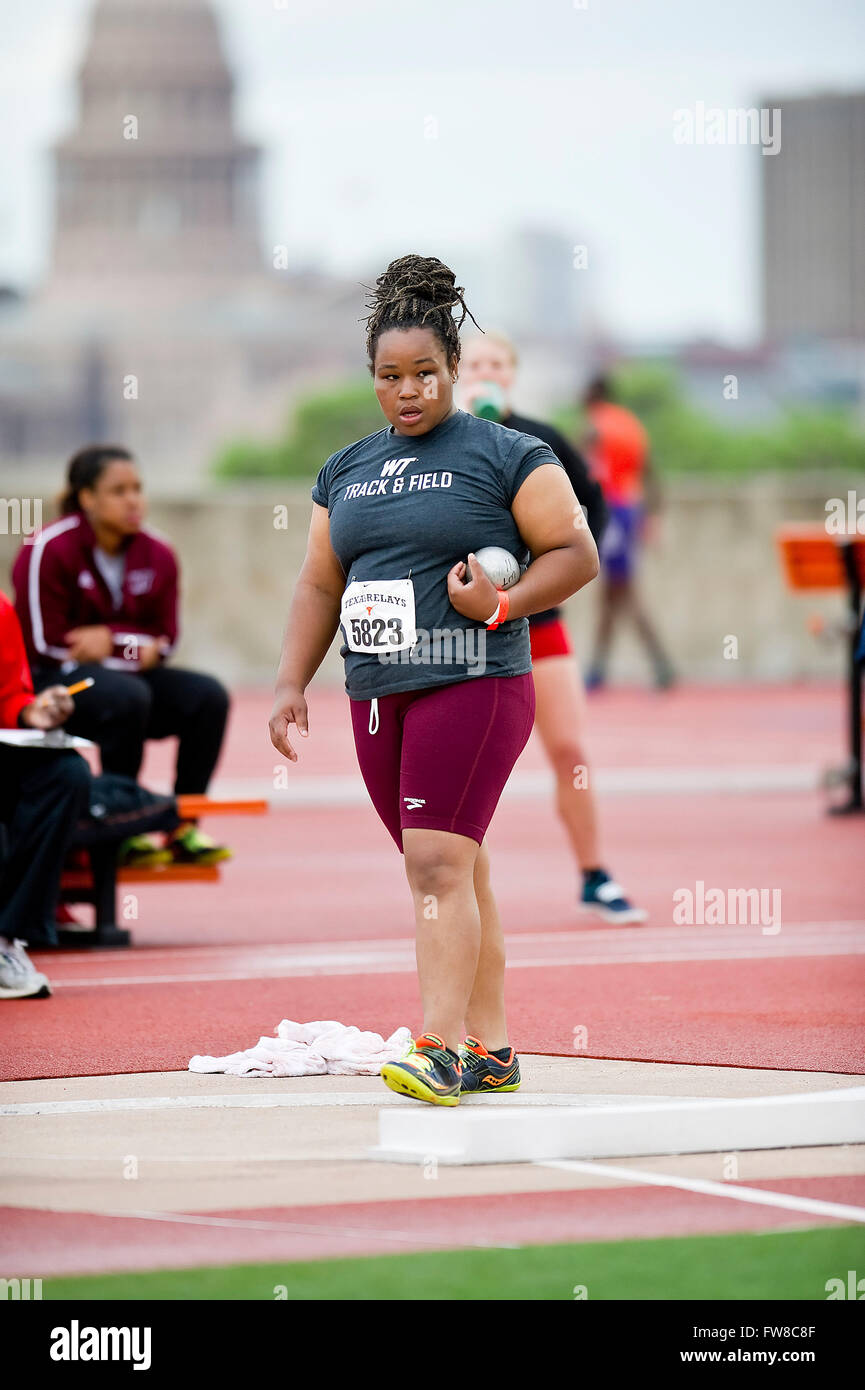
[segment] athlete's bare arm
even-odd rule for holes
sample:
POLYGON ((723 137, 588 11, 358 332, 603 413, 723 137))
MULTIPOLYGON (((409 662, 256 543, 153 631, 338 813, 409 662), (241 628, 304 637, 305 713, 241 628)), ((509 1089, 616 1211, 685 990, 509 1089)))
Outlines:
POLYGON ((304 737, 308 732, 308 714, 304 691, 326 655, 339 624, 340 603, 345 586, 345 576, 330 541, 328 510, 314 502, 305 559, 295 587, 287 621, 276 685, 275 700, 269 726, 272 743, 285 757, 297 762, 297 755, 288 739, 288 727, 293 722, 304 737))
MULTIPOLYGON (((519 618, 557 606, 598 575, 599 565, 597 548, 567 475, 562 467, 550 464, 536 468, 522 484, 512 504, 512 512, 521 536, 534 558, 519 582, 508 590, 510 602, 509 618, 519 618)), ((485 621, 496 610, 496 590, 482 570, 470 584, 464 585, 465 564, 461 562, 452 568, 448 577, 449 598, 459 613, 479 621, 485 621)))

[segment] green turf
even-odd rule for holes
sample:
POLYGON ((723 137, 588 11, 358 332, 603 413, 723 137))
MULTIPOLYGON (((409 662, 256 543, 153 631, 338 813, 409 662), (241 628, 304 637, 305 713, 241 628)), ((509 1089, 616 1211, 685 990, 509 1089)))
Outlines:
POLYGON ((512 1250, 465 1249, 445 1252, 53 1279, 42 1282, 45 1299, 270 1300, 279 1296, 294 1300, 398 1300, 453 1299, 573 1300, 575 1286, 585 1286, 589 1300, 754 1300, 826 1300, 826 1281, 837 1276, 846 1282, 848 1269, 865 1271, 865 1231, 860 1227, 833 1227, 788 1232, 524 1247, 512 1250))

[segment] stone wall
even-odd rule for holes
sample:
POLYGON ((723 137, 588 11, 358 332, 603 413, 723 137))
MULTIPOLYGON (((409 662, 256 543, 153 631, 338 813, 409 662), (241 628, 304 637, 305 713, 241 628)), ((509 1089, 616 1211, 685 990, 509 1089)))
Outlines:
MULTIPOLYGON (((824 520, 826 498, 846 495, 852 479, 772 478, 735 485, 683 480, 668 486, 660 542, 644 554, 643 585, 645 600, 682 676, 699 681, 767 680, 836 675, 843 669, 840 645, 816 640, 805 628, 808 614, 819 613, 831 621, 843 613, 840 594, 793 595, 784 587, 774 538, 777 526, 785 520, 824 520), (725 659, 725 641, 732 636, 738 640, 738 659, 725 659)), ((270 684, 275 673, 285 615, 304 552, 311 505, 308 487, 269 485, 187 499, 153 500, 150 523, 169 538, 178 550, 182 566, 182 641, 177 661, 214 671, 235 685, 270 684)), ((567 617, 581 655, 588 656, 598 589, 597 582, 567 605, 567 617)), ((614 650, 612 676, 624 680, 645 679, 646 661, 631 635, 623 635, 614 650)), ((10 593, 9 569, 20 540, 3 532, 4 511, 0 508, 0 587, 10 593)), ((342 665, 334 645, 321 671, 324 679, 340 682, 342 665)))

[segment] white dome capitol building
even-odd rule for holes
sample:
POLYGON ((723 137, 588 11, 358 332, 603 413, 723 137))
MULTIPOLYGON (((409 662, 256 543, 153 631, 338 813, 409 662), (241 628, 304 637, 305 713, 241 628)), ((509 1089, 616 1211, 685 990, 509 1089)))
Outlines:
POLYGON ((234 85, 210 0, 95 0, 78 77, 77 123, 54 146, 54 229, 50 264, 43 284, 29 297, 5 290, 0 301, 0 490, 31 493, 56 488, 63 464, 76 448, 98 438, 126 444, 138 453, 149 486, 163 493, 199 490, 219 444, 233 436, 269 436, 283 425, 293 396, 315 383, 364 369, 361 284, 285 267, 275 248, 261 245, 258 200, 259 149, 236 134, 233 110, 234 85))

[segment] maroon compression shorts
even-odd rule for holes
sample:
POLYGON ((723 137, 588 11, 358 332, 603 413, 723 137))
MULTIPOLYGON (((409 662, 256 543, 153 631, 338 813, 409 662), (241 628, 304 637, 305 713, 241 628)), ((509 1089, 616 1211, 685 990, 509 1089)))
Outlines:
POLYGON ((529 737, 534 719, 535 699, 531 673, 513 677, 479 677, 449 685, 396 693, 373 700, 350 701, 355 744, 361 772, 377 812, 402 852, 402 830, 410 828, 435 829, 459 834, 482 842, 507 779, 529 737))

